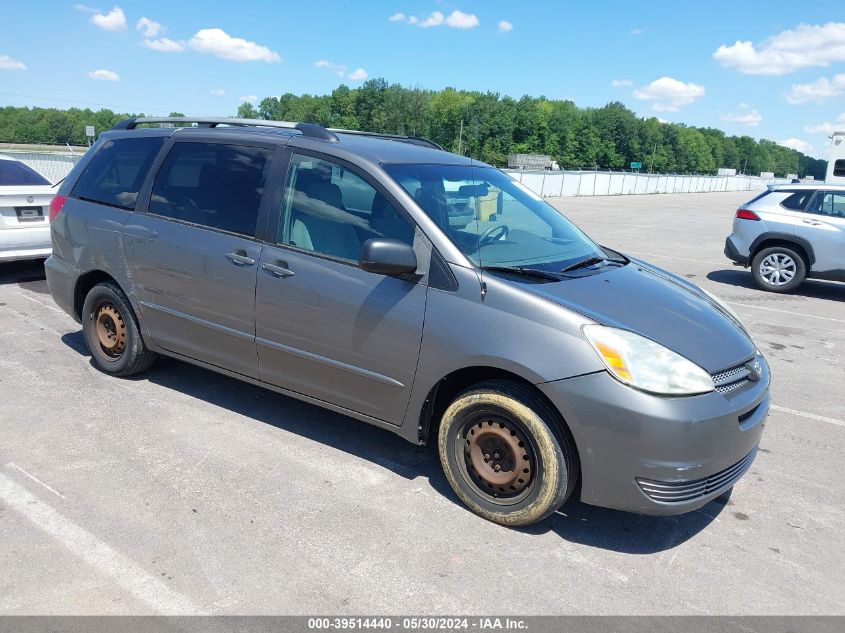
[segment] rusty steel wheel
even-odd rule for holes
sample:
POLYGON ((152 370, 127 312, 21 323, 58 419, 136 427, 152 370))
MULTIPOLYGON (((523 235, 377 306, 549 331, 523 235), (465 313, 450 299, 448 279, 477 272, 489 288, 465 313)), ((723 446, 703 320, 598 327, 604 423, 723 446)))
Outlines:
POLYGON ((463 443, 463 461, 466 473, 481 493, 503 503, 512 502, 522 497, 531 486, 536 471, 534 449, 519 426, 507 418, 495 415, 485 415, 480 419, 465 427, 462 433, 463 443))
POLYGON ((120 359, 126 348, 126 325, 117 306, 107 301, 100 304, 94 313, 95 327, 97 340, 102 351, 106 356, 112 359, 120 359))

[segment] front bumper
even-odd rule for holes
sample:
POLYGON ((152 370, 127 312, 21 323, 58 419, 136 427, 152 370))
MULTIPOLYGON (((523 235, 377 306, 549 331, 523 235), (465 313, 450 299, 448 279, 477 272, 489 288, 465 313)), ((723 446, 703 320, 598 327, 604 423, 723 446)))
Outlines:
POLYGON ((746 267, 749 265, 749 257, 742 254, 733 239, 733 235, 727 237, 725 242, 724 253, 727 258, 739 265, 746 267))
POLYGON ((726 395, 714 392, 691 397, 657 397, 621 384, 605 371, 537 385, 558 408, 571 430, 578 449, 581 463, 581 500, 590 504, 643 514, 674 515, 697 509, 729 489, 751 466, 761 437, 769 406, 769 368, 763 361, 760 379, 726 395))

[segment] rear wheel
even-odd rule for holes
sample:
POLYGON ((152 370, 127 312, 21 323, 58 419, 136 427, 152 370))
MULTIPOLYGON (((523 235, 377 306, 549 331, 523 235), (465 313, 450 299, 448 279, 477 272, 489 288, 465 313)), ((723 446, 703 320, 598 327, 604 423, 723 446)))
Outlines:
POLYGON ((763 249, 754 256, 751 267, 753 276, 756 283, 761 289, 774 292, 788 292, 798 287, 804 280, 806 276, 806 266, 802 257, 794 250, 788 247, 779 245, 763 249))
POLYGON ((577 459, 574 446, 559 418, 539 396, 524 386, 508 381, 489 381, 477 385, 459 395, 444 414, 439 430, 438 445, 441 462, 446 476, 455 492, 472 511, 489 520, 504 525, 526 525, 542 520, 563 504, 573 489, 577 476, 577 459))
POLYGON ((129 376, 147 370, 156 357, 155 353, 148 350, 144 344, 134 313, 126 297, 116 284, 109 282, 104 282, 93 287, 87 295, 82 309, 83 331, 85 340, 97 368, 106 373, 118 376, 129 376))

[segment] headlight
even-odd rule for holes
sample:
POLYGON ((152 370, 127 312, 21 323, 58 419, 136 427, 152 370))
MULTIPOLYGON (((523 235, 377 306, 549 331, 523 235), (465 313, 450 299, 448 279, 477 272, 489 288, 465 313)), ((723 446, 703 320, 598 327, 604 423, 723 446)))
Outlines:
POLYGON ((651 340, 629 331, 598 325, 586 325, 582 329, 586 337, 613 376, 624 383, 647 392, 665 395, 690 395, 706 393, 714 390, 714 383, 709 373, 689 360, 651 340))
POLYGON ((743 331, 749 338, 751 338, 748 330, 736 312, 731 308, 722 300, 713 294, 702 288, 699 288, 702 292, 721 308, 743 331))

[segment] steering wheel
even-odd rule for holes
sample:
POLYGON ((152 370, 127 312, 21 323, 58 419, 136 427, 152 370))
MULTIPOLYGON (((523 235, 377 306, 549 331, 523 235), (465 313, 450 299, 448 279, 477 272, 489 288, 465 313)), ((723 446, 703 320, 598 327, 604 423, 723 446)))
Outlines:
POLYGON ((509 232, 509 227, 504 224, 492 226, 479 235, 477 250, 490 243, 507 237, 509 232))

